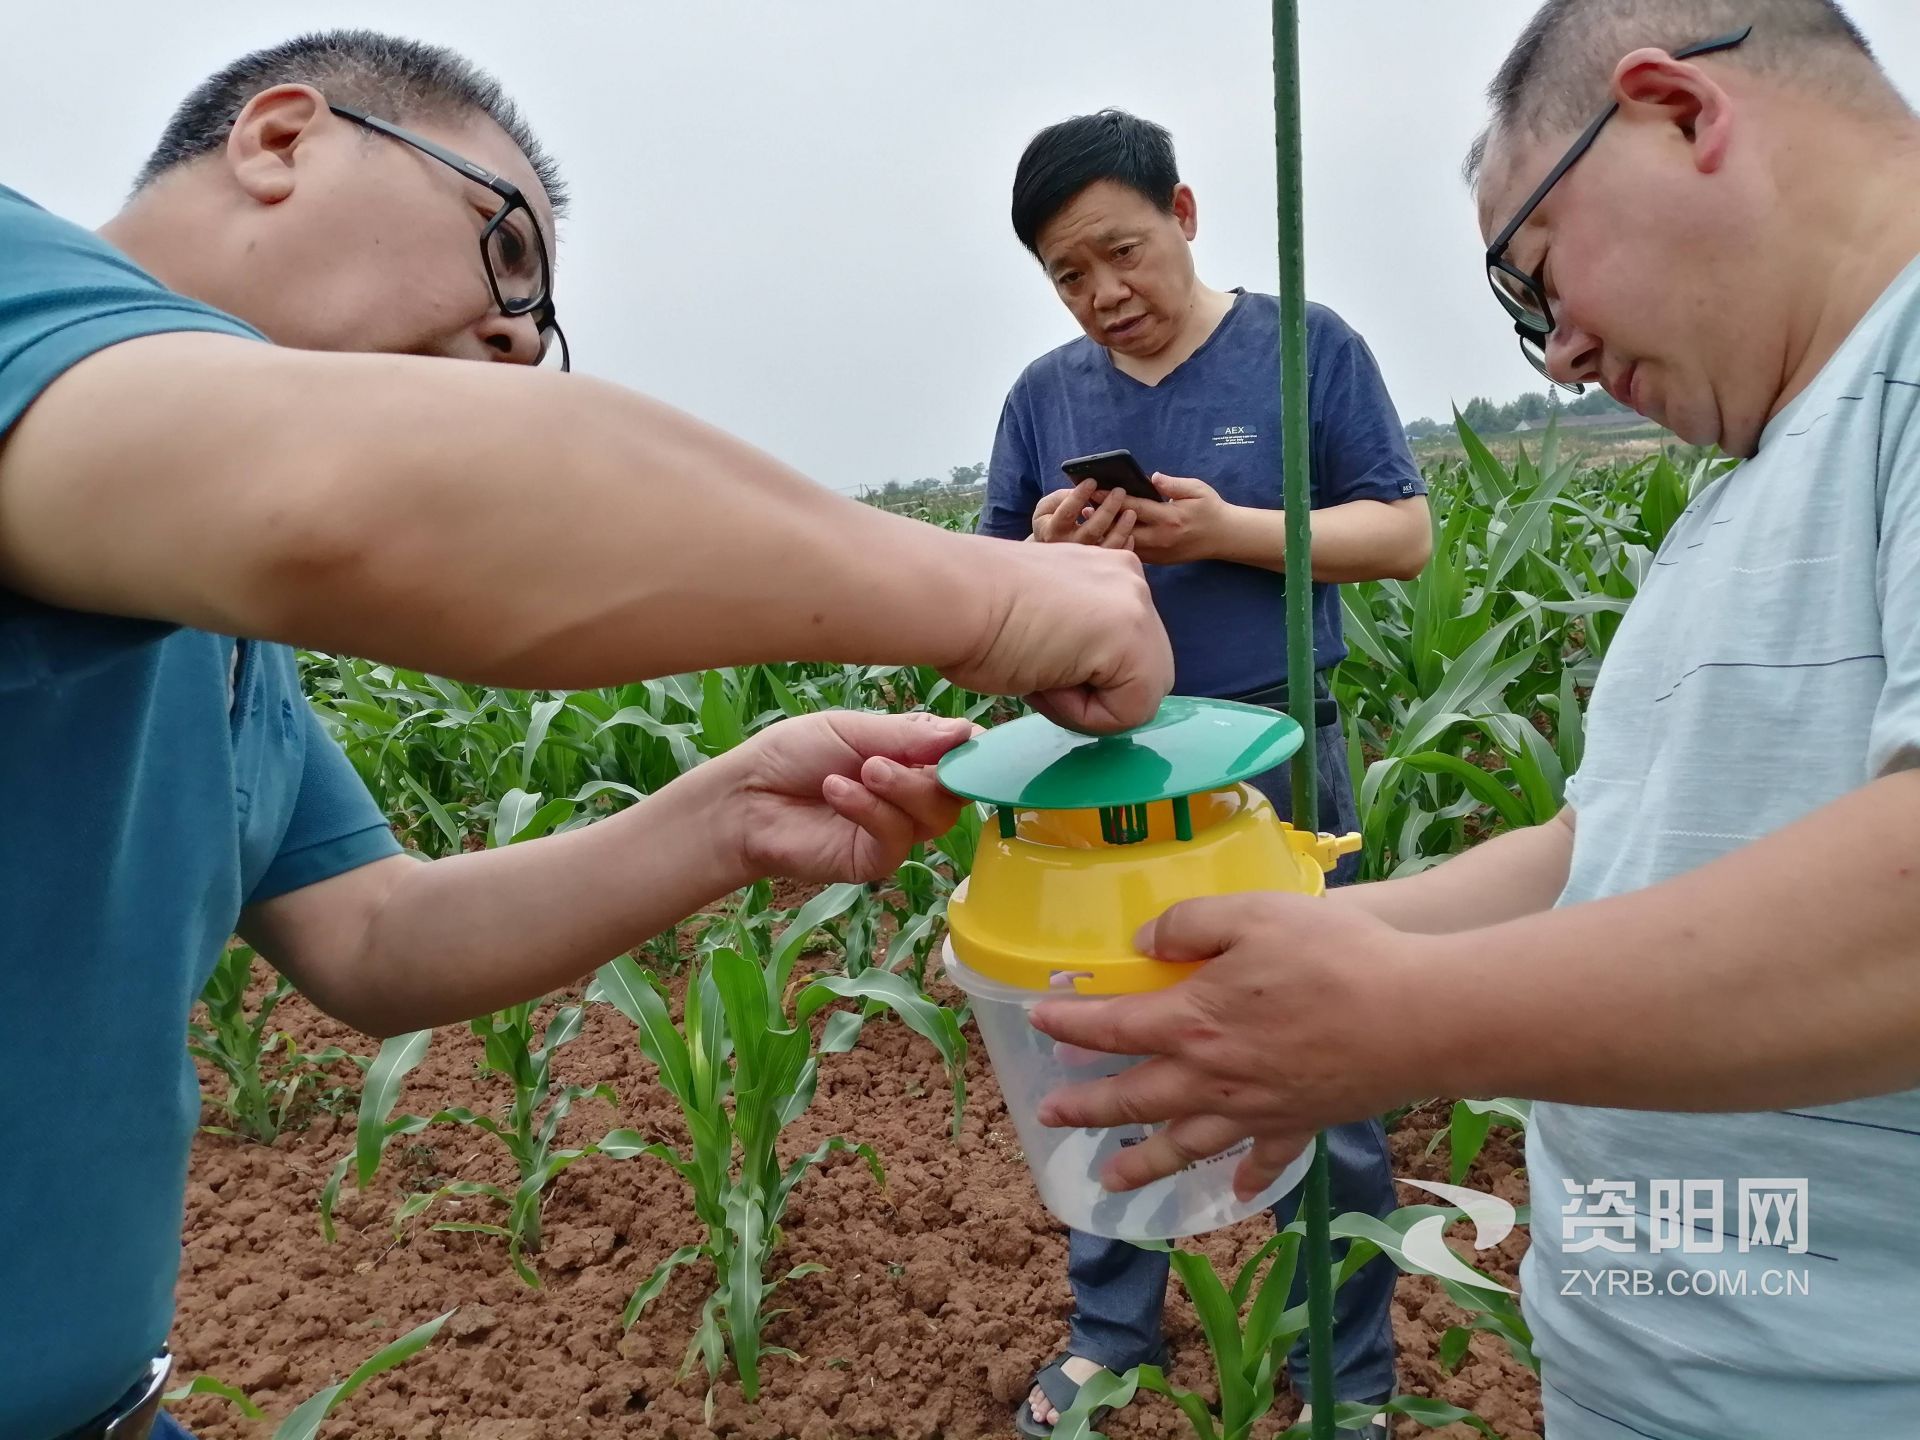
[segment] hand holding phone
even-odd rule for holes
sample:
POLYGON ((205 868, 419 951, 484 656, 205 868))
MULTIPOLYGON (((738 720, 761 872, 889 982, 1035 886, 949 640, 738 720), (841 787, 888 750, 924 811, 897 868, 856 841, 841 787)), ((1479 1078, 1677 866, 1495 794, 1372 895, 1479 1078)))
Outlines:
POLYGON ((1119 490, 1141 500, 1165 500, 1128 450, 1118 449, 1079 457, 1062 462, 1061 470, 1074 484, 1090 479, 1103 490, 1119 490))

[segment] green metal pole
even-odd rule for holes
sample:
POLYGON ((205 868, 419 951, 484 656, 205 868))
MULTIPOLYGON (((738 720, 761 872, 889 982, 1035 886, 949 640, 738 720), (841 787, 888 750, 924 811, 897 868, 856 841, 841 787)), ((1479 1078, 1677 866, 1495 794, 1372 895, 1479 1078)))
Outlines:
MULTIPOLYGON (((1273 54, 1278 196, 1281 409, 1286 535, 1288 691, 1291 711, 1306 737, 1292 764, 1293 816, 1298 827, 1317 832, 1318 788, 1315 736, 1310 523, 1311 506, 1299 53, 1297 0, 1275 0, 1273 11, 1273 54)), ((1335 1440, 1328 1156, 1325 1135, 1318 1135, 1303 1197, 1308 1295, 1309 1392, 1314 1440, 1335 1440)))

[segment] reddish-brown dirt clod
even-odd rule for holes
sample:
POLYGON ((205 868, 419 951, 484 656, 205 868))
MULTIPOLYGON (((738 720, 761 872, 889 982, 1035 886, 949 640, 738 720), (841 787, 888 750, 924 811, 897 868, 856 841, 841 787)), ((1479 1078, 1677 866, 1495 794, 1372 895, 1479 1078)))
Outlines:
MULTIPOLYGON (((333 1163, 352 1143, 352 1121, 323 1116, 269 1147, 202 1135, 192 1157, 176 1330, 177 1384, 203 1372, 237 1383, 275 1418, 408 1328, 457 1305, 460 1312, 422 1355, 366 1386, 323 1432, 367 1440, 603 1440, 604 1436, 704 1437, 702 1373, 675 1379, 706 1290, 703 1266, 683 1268, 630 1332, 619 1325, 626 1298, 665 1256, 700 1233, 680 1178, 657 1161, 586 1159, 557 1178, 548 1195, 539 1291, 521 1284, 496 1238, 429 1231, 434 1217, 497 1220, 489 1201, 443 1202, 394 1243, 390 1220, 404 1190, 451 1177, 508 1182, 510 1161, 488 1135, 444 1125, 397 1144, 367 1194, 347 1186, 338 1209, 339 1243, 322 1242, 314 1203, 333 1163)), ((934 1439, 1010 1434, 1009 1411, 1062 1342, 1069 1305, 1063 1232, 1039 1205, 981 1046, 970 1057, 967 1117, 958 1143, 949 1138, 948 1088, 933 1050, 896 1023, 875 1021, 853 1052, 825 1060, 817 1101, 786 1138, 795 1153, 834 1133, 875 1145, 888 1172, 884 1190, 855 1158, 834 1155, 796 1189, 777 1270, 813 1260, 831 1268, 784 1288, 767 1340, 802 1353, 804 1361, 767 1360, 759 1404, 748 1406, 730 1377, 716 1389, 713 1432, 742 1440, 934 1439)), ((1394 1315, 1403 1387, 1476 1409, 1508 1440, 1539 1440, 1538 1386, 1493 1338, 1480 1334, 1456 1375, 1442 1375, 1433 1358, 1442 1333, 1460 1316, 1431 1281, 1401 1276, 1394 1315)), ((554 1067, 561 1082, 612 1082, 622 1104, 581 1103, 563 1126, 562 1141, 579 1144, 621 1124, 678 1144, 684 1128, 619 1014, 597 1005, 554 1067)), ((481 1045, 463 1026, 437 1032, 427 1059, 409 1078, 400 1111, 498 1103, 502 1082, 475 1078, 481 1045)), ((1446 1152, 1423 1154, 1448 1109, 1439 1103, 1409 1114, 1393 1138, 1398 1174, 1445 1179, 1446 1152)), ((1167 1312, 1176 1383, 1211 1391, 1208 1358, 1193 1312, 1174 1284, 1167 1312)), ((1469 1180, 1518 1202, 1526 1197, 1514 1133, 1497 1127, 1469 1180)), ((373 1043, 294 999, 274 1017, 310 1051, 334 1043, 369 1054, 373 1043)), ((216 1399, 197 1398, 174 1411, 202 1440, 251 1440, 268 1432, 216 1399)), ((1150 1396, 1107 1423, 1116 1440, 1187 1434, 1173 1407, 1150 1396)), ((1204 1247, 1223 1263, 1250 1253, 1271 1230, 1257 1220, 1209 1238, 1204 1247)), ((1525 1236, 1472 1259, 1512 1284, 1525 1236)), ((1431 1433, 1405 1421, 1396 1433, 1468 1440, 1465 1426, 1431 1433)), ((1296 1409, 1283 1397, 1263 1434, 1276 1433, 1296 1409)))

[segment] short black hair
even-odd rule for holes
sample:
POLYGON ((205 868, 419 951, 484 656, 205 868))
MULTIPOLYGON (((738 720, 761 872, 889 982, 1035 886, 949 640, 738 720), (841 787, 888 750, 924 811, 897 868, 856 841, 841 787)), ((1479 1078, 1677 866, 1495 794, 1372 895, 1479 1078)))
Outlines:
POLYGON ((134 183, 136 192, 175 168, 222 148, 241 110, 256 94, 282 84, 310 84, 332 103, 358 109, 397 123, 424 118, 463 119, 476 111, 492 119, 516 144, 538 176, 556 216, 564 211, 567 198, 558 170, 496 79, 450 49, 361 29, 345 29, 310 33, 242 57, 199 84, 176 111, 134 183))
POLYGON ((1075 116, 1041 130, 1028 144, 1019 161, 1013 185, 1011 215, 1015 235, 1036 258, 1038 233, 1085 188, 1105 179, 1129 187, 1165 213, 1171 213, 1179 179, 1172 137, 1164 127, 1111 107, 1090 115, 1075 116))
POLYGON ((1547 0, 1529 22, 1487 89, 1494 119, 1472 145, 1463 171, 1470 184, 1477 181, 1491 136, 1498 131, 1532 139, 1577 128, 1604 106, 1613 69, 1624 55, 1649 45, 1671 51, 1751 25, 1753 34, 1738 48, 1717 57, 1756 71, 1801 80, 1857 108, 1872 111, 1907 108, 1879 68, 1865 37, 1836 0, 1547 0))

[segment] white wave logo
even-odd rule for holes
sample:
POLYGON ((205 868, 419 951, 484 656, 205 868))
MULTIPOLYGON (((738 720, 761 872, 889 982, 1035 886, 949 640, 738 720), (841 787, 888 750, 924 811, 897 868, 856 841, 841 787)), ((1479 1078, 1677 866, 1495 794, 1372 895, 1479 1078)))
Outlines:
MULTIPOLYGON (((1402 1245, 1403 1253, 1412 1264, 1437 1278, 1472 1287, 1512 1294, 1511 1289, 1475 1272, 1460 1260, 1445 1243, 1444 1233, 1452 1217, 1436 1214, 1420 1220, 1407 1230, 1402 1245)), ((1474 1222, 1474 1249, 1483 1250, 1496 1246, 1514 1231, 1518 1215, 1514 1206, 1497 1196, 1455 1185, 1401 1178, 1399 1183, 1423 1190, 1462 1210, 1474 1222)))

